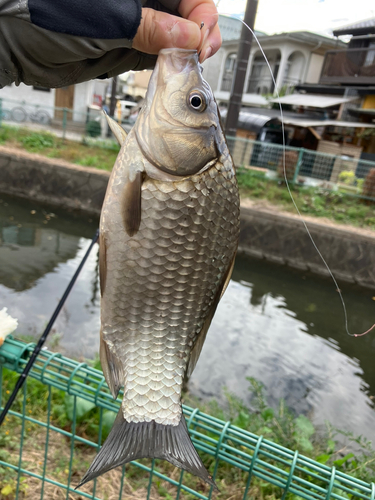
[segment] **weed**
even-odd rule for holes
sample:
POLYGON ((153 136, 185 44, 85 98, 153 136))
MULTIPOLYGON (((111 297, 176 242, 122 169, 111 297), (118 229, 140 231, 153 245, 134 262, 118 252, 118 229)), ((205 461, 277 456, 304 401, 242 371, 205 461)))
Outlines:
POLYGON ((100 162, 100 159, 98 155, 94 155, 96 156, 86 156, 81 159, 82 160, 77 161, 77 164, 85 166, 92 166, 96 167, 100 162))
POLYGON ((45 149, 54 147, 55 141, 55 137, 51 134, 46 132, 32 133, 31 134, 21 138, 20 141, 25 148, 29 151, 34 152, 38 152, 45 149))
MULTIPOLYGON (((324 434, 318 433, 306 415, 294 415, 281 399, 276 409, 268 406, 263 385, 253 378, 248 378, 251 395, 251 410, 238 398, 225 390, 226 404, 222 406, 215 400, 199 405, 203 411, 223 420, 229 420, 236 426, 292 449, 297 449, 319 462, 337 468, 369 483, 375 475, 375 454, 369 441, 343 432, 349 443, 346 448, 338 448, 335 441, 338 432, 328 425, 324 434), (351 444, 362 451, 354 453, 351 444)), ((75 434, 87 440, 90 436, 95 442, 102 422, 102 441, 106 436, 115 416, 113 412, 100 410, 82 398, 71 396, 58 389, 51 389, 52 407, 51 424, 67 432, 71 431, 74 414, 76 418, 75 434)), ((65 484, 71 467, 72 482, 74 486, 86 471, 96 453, 96 447, 91 447, 75 438, 73 459, 71 455, 71 439, 51 430, 49 436, 47 469, 48 477, 65 484)), ((42 473, 45 456, 45 431, 37 423, 27 422, 24 436, 22 461, 23 467, 36 474, 42 473)), ((242 499, 247 473, 221 462, 217 476, 220 493, 214 493, 213 499, 222 500, 230 498, 237 500, 242 499)), ((4 431, 0 436, 0 461, 18 465, 21 427, 20 419, 10 414, 5 421, 4 431)), ((27 383, 27 414, 44 422, 48 405, 47 389, 45 385, 30 378, 27 383)), ((139 468, 129 463, 126 467, 126 477, 124 481, 124 495, 130 500, 139 500, 146 497, 149 477, 139 468)), ((121 468, 116 468, 98 479, 96 496, 110 500, 117 499, 121 481, 121 468)), ((17 472, 5 467, 0 467, 0 497, 9 500, 15 500, 17 485, 17 472)), ((266 481, 253 477, 249 498, 275 500, 280 497, 280 491, 266 481)), ((176 488, 156 476, 153 481, 151 498, 155 500, 176 498, 176 488)), ((29 476, 24 476, 19 486, 19 498, 27 498, 28 492, 33 492, 33 498, 39 498, 41 482, 29 476)), ((158 470, 178 483, 181 471, 167 462, 156 460, 158 470)), ((188 474, 184 474, 184 485, 207 495, 210 488, 200 480, 188 474)), ((18 377, 15 373, 4 369, 3 394, 9 393, 18 377)), ((63 490, 46 482, 45 486, 45 498, 66 498, 63 490)), ((215 458, 203 454, 202 459, 212 473, 215 458)), ((22 398, 17 398, 13 410, 20 411, 22 407, 22 398)), ((196 405, 198 401, 185 394, 185 403, 196 405)), ((180 500, 188 500, 195 497, 182 491, 180 500)), ((87 493, 91 491, 92 483, 81 488, 87 493)), ((217 435, 209 432, 207 436, 217 439, 217 435)), ((146 459, 140 462, 148 466, 150 462, 146 459)), ((98 359, 92 363, 98 366, 98 359)))
MULTIPOLYGON (((321 188, 305 187, 290 185, 290 189, 297 205, 302 213, 308 215, 329 218, 339 222, 348 223, 361 227, 365 227, 375 229, 374 219, 375 217, 375 207, 372 205, 366 205, 357 197, 344 194, 340 192, 329 191, 321 188)), ((288 211, 295 212, 295 208, 288 192, 283 184, 279 185, 274 181, 266 178, 266 174, 254 170, 242 168, 238 170, 237 175, 241 197, 246 198, 261 198, 267 200, 272 203, 282 205, 283 209, 288 211)))
POLYGON ((100 141, 78 143, 74 141, 64 140, 45 132, 39 133, 31 132, 27 129, 6 126, 2 125, 0 129, 0 143, 11 147, 25 149, 30 152, 42 154, 50 158, 57 158, 65 160, 69 162, 76 163, 86 166, 91 166, 101 169, 111 171, 115 162, 119 149, 117 145, 110 148, 106 147, 101 147, 100 141))

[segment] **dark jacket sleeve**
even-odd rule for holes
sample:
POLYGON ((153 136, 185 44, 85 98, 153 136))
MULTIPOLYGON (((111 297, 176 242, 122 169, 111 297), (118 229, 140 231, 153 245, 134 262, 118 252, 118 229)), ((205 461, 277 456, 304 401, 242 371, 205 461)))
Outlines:
POLYGON ((175 0, 152 1, 126 0, 0 0, 0 88, 12 82, 49 87, 62 87, 99 77, 109 77, 131 70, 153 68, 156 57, 141 53, 131 48, 133 39, 140 24, 142 4, 176 13, 179 1, 175 0))

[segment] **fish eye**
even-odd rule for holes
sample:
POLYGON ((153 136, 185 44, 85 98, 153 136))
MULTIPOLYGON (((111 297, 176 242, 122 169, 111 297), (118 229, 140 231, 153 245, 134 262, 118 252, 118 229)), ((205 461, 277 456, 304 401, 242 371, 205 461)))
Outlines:
POLYGON ((190 107, 196 111, 201 112, 205 110, 207 105, 206 98, 201 92, 197 91, 192 91, 194 92, 191 92, 188 99, 190 107))

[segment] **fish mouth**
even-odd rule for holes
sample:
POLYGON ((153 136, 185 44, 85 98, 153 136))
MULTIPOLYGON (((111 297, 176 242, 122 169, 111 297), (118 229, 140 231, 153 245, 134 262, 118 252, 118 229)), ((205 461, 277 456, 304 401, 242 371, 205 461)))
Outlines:
POLYGON ((183 54, 192 54, 196 53, 198 56, 198 54, 197 50, 193 49, 185 49, 173 47, 174 48, 164 48, 159 51, 159 55, 161 54, 165 55, 173 53, 174 54, 180 53, 183 54))

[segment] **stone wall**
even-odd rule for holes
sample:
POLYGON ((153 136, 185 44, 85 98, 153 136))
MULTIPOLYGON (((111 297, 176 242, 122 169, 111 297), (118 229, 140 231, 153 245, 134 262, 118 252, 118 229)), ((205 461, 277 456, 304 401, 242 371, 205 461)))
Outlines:
MULTIPOLYGON (((0 147, 0 193, 11 194, 56 206, 82 210, 95 215, 99 215, 110 173, 95 169, 73 165, 63 161, 49 159, 39 156, 0 147)), ((260 258, 323 275, 329 274, 315 249, 301 221, 293 216, 282 215, 259 209, 241 208, 241 230, 239 251, 253 257, 260 258)), ((362 234, 333 225, 328 225, 321 223, 308 223, 312 235, 320 251, 337 279, 357 283, 362 286, 375 288, 375 236, 362 234)))

